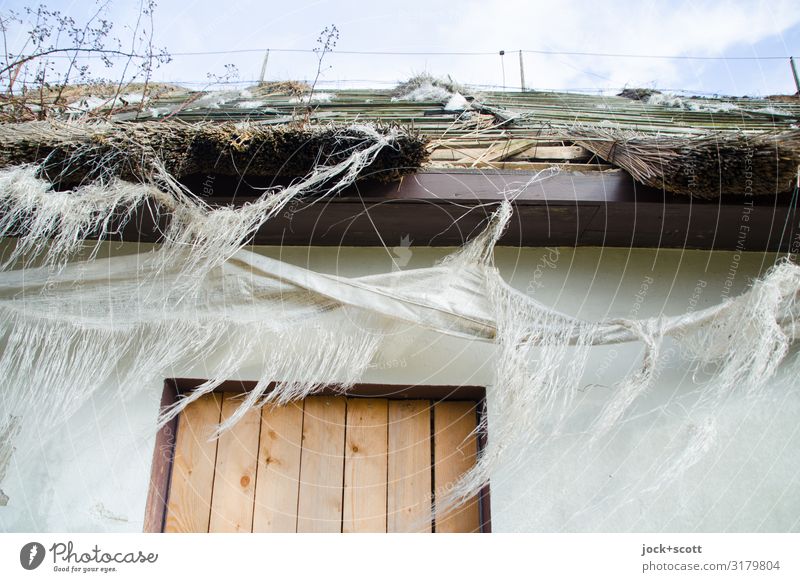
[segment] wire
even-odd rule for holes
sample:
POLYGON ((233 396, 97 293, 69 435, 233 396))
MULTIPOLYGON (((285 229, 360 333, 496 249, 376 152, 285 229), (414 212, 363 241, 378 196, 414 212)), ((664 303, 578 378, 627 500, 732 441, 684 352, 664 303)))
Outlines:
MULTIPOLYGON (((393 87, 405 80, 343 78, 343 79, 319 80, 317 85, 334 90, 341 86, 346 89, 363 90, 375 89, 374 85, 385 85, 393 87), (347 85, 356 83, 371 84, 367 87, 353 87, 347 85)), ((555 93, 596 94, 600 96, 610 96, 605 93, 617 92, 630 87, 628 84, 623 86, 565 87, 537 87, 534 92, 543 93, 551 92, 555 93)), ((196 85, 212 87, 226 85, 243 85, 260 83, 261 79, 209 80, 162 79, 153 77, 152 82, 179 85, 196 85)), ((719 92, 707 91, 696 89, 661 87, 649 87, 657 91, 674 93, 678 95, 740 98, 741 97, 725 95, 719 92)), ((493 84, 467 82, 463 84, 470 88, 478 90, 497 90, 510 93, 520 92, 519 88, 493 84)), ((309 79, 288 78, 283 80, 310 82, 309 79)), ((275 78, 268 82, 279 82, 282 80, 275 78)))
MULTIPOLYGON (((523 49, 522 54, 533 54, 557 56, 571 56, 640 59, 646 59, 728 61, 732 60, 745 61, 783 60, 790 59, 789 55, 780 56, 776 55, 758 56, 712 56, 690 55, 668 55, 567 51, 523 49)), ((482 52, 472 51, 439 52, 413 51, 383 51, 331 50, 329 54, 373 56, 497 56, 501 51, 482 52)), ((227 55, 232 54, 263 53, 267 51, 282 53, 317 53, 319 49, 270 48, 238 49, 210 51, 176 52, 169 53, 170 57, 227 55)), ((48 58, 73 58, 68 55, 53 55, 48 58)), ((87 55, 80 58, 104 58, 99 55, 87 55)), ((126 57, 109 55, 113 58, 128 58, 126 57)), ((510 52, 520 52, 518 49, 510 52)))
POLYGON ((721 61, 734 60, 782 60, 789 59, 790 56, 716 56, 682 55, 663 55, 641 54, 613 53, 601 53, 587 52, 565 51, 524 50, 523 53, 554 55, 573 56, 609 57, 616 58, 649 59, 660 59, 709 60, 717 60, 721 61))
MULTIPOLYGON (((522 54, 531 54, 622 58, 649 59, 721 60, 784 60, 791 57, 774 55, 766 56, 728 56, 669 55, 585 52, 575 51, 562 51, 522 49, 522 54)), ((458 51, 454 52, 395 51, 359 51, 331 50, 331 54, 385 56, 496 56, 501 51, 483 52, 458 51)), ((245 53, 262 53, 268 50, 275 52, 300 53, 316 53, 317 49, 243 49, 223 51, 208 51, 176 53, 172 53, 173 56, 200 56, 245 53)), ((520 52, 519 49, 511 52, 520 52)))

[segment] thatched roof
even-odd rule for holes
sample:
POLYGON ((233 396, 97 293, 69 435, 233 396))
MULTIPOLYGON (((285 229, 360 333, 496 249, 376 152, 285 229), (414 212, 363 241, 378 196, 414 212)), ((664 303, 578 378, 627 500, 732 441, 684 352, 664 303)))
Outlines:
MULTIPOLYGON (((408 127, 398 148, 385 152, 369 171, 387 181, 421 168, 459 168, 537 171, 556 165, 585 173, 622 168, 639 182, 671 193, 708 198, 749 193, 765 195, 787 191, 800 163, 797 134, 800 123, 800 100, 794 97, 734 98, 686 96, 649 89, 630 89, 617 96, 545 92, 473 91, 450 80, 423 74, 388 90, 315 90, 301 82, 276 82, 240 89, 212 92, 171 90, 152 97, 133 109, 106 102, 82 118, 114 120, 106 125, 63 124, 19 131, 12 126, 0 126, 0 143, 9 150, 0 154, 0 164, 40 160, 49 155, 48 163, 55 169, 67 158, 75 161, 77 151, 86 159, 114 151, 126 158, 122 171, 138 172, 138 152, 158 153, 178 176, 187 172, 209 172, 232 175, 301 175, 317 163, 338 159, 351 144, 340 131, 362 123, 408 127), (134 137, 139 145, 125 153, 134 137)), ((81 178, 81 169, 70 175, 81 178)))
POLYGON ((391 147, 385 148, 360 175, 384 181, 394 180, 420 168, 427 158, 426 141, 415 133, 388 126, 326 125, 264 125, 256 123, 206 122, 188 123, 179 119, 157 122, 35 122, 0 125, 0 168, 22 164, 41 164, 44 174, 62 187, 110 176, 131 180, 145 179, 161 168, 178 178, 194 174, 208 174, 236 176, 302 177, 318 166, 332 166, 341 162, 354 152, 369 146, 377 139, 391 135, 391 147))

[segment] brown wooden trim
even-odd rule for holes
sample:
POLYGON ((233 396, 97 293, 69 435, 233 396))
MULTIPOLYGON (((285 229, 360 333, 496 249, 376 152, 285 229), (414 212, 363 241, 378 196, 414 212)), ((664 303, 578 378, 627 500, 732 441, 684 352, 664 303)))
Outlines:
MULTIPOLYGON (((154 450, 149 491, 146 505, 143 532, 150 533, 162 532, 165 522, 178 422, 178 416, 157 432, 154 450)), ((347 391, 346 396, 351 397, 406 399, 424 399, 436 401, 449 400, 468 400, 477 402, 476 413, 479 427, 486 408, 485 400, 486 389, 482 386, 399 385, 379 384, 357 384, 347 391)), ((175 403, 181 394, 189 392, 205 381, 200 379, 178 378, 165 380, 161 401, 161 410, 175 403)), ((491 533, 490 490, 488 483, 479 494, 479 506, 481 525, 481 533, 491 533)), ((255 387, 256 381, 225 381, 214 391, 221 392, 243 393, 255 387)), ((478 451, 481 452, 486 442, 486 434, 482 431, 478 436, 478 451)), ((332 395, 345 395, 332 387, 323 389, 319 394, 332 395)))
MULTIPOLYGON (((515 216, 498 244, 509 246, 590 246, 672 248, 762 251, 787 250, 800 222, 791 210, 791 194, 746 200, 742 197, 726 197, 722 200, 698 200, 639 185, 627 173, 617 170, 605 172, 565 172, 527 187, 515 198, 515 216), (747 237, 740 237, 744 209, 752 202, 746 221, 747 237), (781 240, 787 214, 790 218, 788 232, 781 240)), ((393 246, 408 235, 416 246, 459 246, 480 232, 495 205, 504 199, 503 192, 524 186, 533 173, 507 170, 450 170, 425 171, 392 184, 361 181, 339 196, 314 203, 296 202, 259 229, 250 242, 258 245, 393 246)), ((270 180, 221 178, 215 181, 215 195, 206 199, 213 205, 242 205, 255 199, 258 188, 272 184, 270 180)), ((159 241, 168 219, 162 215, 156 223, 152 209, 141 207, 122 233, 123 240, 147 242, 159 241)), ((197 188, 195 184, 189 178, 186 185, 197 188)))
MULTIPOLYGON (((718 200, 700 200, 671 194, 637 184, 627 173, 618 170, 606 172, 565 172, 525 188, 514 200, 515 214, 499 246, 585 246, 704 249, 764 252, 796 250, 792 243, 800 228, 800 218, 793 207, 790 193, 750 198, 728 196, 718 200)), ((503 200, 503 192, 524 186, 533 173, 507 170, 450 170, 426 171, 391 184, 366 181, 357 183, 342 195, 315 203, 297 201, 260 228, 248 243, 263 245, 374 246, 395 245, 404 237, 410 237, 415 246, 460 246, 480 232, 496 204, 503 200)), ((159 213, 149 204, 136 209, 124 228, 112 221, 111 230, 119 230, 122 241, 158 242, 168 224, 168 215, 159 213)), ((207 198, 209 204, 239 206, 256 199, 257 188, 272 184, 272 180, 221 178, 215 181, 215 195, 207 198)))
MULTIPOLYGON (((154 448, 150 482, 144 518, 143 533, 155 533, 162 532, 164 528, 175 445, 175 441, 178 425, 178 418, 176 417, 159 430, 156 436, 154 448)), ((177 401, 178 391, 175 382, 167 379, 164 384, 159 410, 163 410, 177 401)))
MULTIPOLYGON (((470 400, 479 401, 485 398, 486 390, 484 386, 457 386, 421 385, 363 384, 356 384, 343 393, 334 386, 325 387, 315 394, 326 395, 345 395, 349 397, 362 397, 404 399, 428 399, 436 401, 449 400, 470 400)), ((222 382, 215 392, 223 392, 244 393, 253 389, 256 385, 255 381, 231 381, 222 382)), ((193 390, 205 381, 201 379, 181 378, 171 379, 180 395, 193 390)), ((275 387, 275 382, 266 389, 267 394, 275 387)))

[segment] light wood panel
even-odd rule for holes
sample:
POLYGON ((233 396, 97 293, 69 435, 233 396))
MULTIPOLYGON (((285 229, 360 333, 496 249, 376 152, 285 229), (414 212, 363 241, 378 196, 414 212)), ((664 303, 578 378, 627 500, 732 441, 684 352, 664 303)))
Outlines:
POLYGON ((241 394, 207 395, 188 407, 178 418, 172 474, 164 524, 164 531, 261 532, 461 532, 480 531, 481 512, 478 497, 432 521, 431 502, 447 494, 461 475, 475 464, 478 446, 474 433, 477 420, 475 401, 388 400, 384 398, 346 398, 342 396, 317 396, 287 406, 249 411, 240 422, 214 442, 208 439, 219 422, 230 417, 242 400, 241 394))
POLYGON ((262 409, 261 431, 257 473, 253 527, 253 532, 295 532, 297 525, 297 512, 302 442, 303 403, 292 403, 284 406, 262 409))
POLYGON ((342 495, 344 448, 346 413, 346 399, 342 397, 316 396, 305 399, 304 410, 300 480, 297 528, 297 532, 340 532, 342 525, 342 495))
POLYGON ((221 405, 221 396, 216 394, 208 394, 189 405, 179 416, 166 520, 164 528, 164 532, 207 532, 209 528, 212 492, 217 452, 217 440, 209 440, 220 419, 221 405))
MULTIPOLYGON (((211 509, 210 532, 250 532, 252 528, 260 423, 260 410, 251 409, 233 427, 222 434, 219 439, 217 464, 215 474, 211 509)), ((228 419, 242 401, 242 397, 225 393, 222 404, 222 420, 228 419)))
POLYGON ((356 399, 352 398, 347 400, 347 416, 344 475, 343 516, 342 531, 366 533, 386 532, 387 486, 388 408, 388 401, 384 399, 356 399))
POLYGON ((389 422, 388 437, 388 483, 387 528, 388 532, 431 532, 431 472, 430 409, 429 400, 411 400, 409 401, 390 401, 388 409, 389 422))
MULTIPOLYGON (((460 476, 476 464, 477 442, 473 432, 476 427, 476 412, 474 402, 439 402, 434 405, 434 496, 446 496, 460 476)), ((447 533, 480 531, 480 514, 477 496, 444 515, 437 515, 436 524, 436 532, 447 533)))

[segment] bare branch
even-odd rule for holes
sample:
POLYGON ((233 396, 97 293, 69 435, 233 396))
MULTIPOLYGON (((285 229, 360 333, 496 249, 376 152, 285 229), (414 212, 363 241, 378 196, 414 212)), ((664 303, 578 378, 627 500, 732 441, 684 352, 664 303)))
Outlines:
POLYGON ((56 54, 68 54, 75 51, 83 53, 88 53, 99 54, 109 56, 114 56, 138 58, 143 58, 147 56, 144 55, 117 50, 77 47, 69 47, 67 48, 55 48, 32 54, 19 58, 12 63, 4 67, 0 68, 0 75, 1 75, 19 66, 41 57, 56 54))

